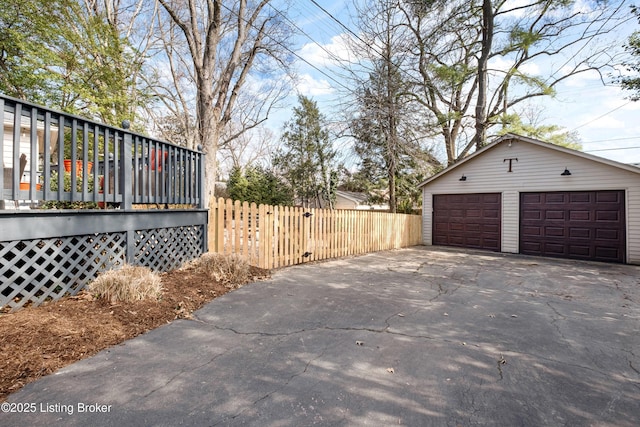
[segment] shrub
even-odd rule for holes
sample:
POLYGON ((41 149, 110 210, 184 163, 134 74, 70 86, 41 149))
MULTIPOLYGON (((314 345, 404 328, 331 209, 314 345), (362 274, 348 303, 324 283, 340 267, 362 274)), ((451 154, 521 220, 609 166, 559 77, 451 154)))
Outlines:
POLYGON ((250 267, 244 258, 235 254, 227 255, 216 253, 206 253, 191 263, 196 270, 205 274, 213 280, 223 283, 230 288, 236 288, 248 282, 250 277, 250 267))
MULTIPOLYGON (((41 206, 42 209, 95 209, 99 206, 95 203, 91 202, 50 201, 46 201, 41 206)), ((72 182, 71 177, 71 173, 65 171, 63 174, 63 192, 70 192, 72 182)), ((51 174, 50 189, 55 192, 58 191, 59 185, 59 177, 57 171, 53 171, 51 174)), ((92 193, 94 189, 94 179, 92 174, 88 174, 87 181, 87 192, 92 193)), ((76 192, 83 192, 83 178, 81 174, 76 177, 76 192)))
POLYGON ((88 290, 100 298, 109 300, 113 303, 120 301, 125 302, 131 302, 146 299, 152 299, 156 300, 160 299, 162 292, 162 285, 160 276, 145 267, 126 265, 121 269, 107 271, 101 274, 93 281, 88 285, 88 290))

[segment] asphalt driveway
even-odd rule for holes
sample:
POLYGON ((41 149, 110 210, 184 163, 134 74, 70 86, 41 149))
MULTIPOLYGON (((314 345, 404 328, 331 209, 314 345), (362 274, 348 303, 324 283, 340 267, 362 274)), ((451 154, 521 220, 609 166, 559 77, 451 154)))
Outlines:
POLYGON ((283 269, 270 280, 251 284, 217 299, 196 313, 195 320, 179 320, 71 366, 28 386, 8 399, 10 409, 34 410, 30 413, 0 413, 1 426, 104 426, 249 425, 256 426, 353 425, 468 426, 472 425, 523 426, 636 426, 640 424, 640 267, 559 260, 437 248, 418 247, 283 269))

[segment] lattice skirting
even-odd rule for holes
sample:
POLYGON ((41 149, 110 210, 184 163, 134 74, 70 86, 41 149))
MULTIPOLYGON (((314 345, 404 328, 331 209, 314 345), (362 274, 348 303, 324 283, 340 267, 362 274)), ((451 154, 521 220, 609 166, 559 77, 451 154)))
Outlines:
POLYGON ((164 228, 135 231, 135 259, 134 264, 148 267, 154 271, 169 271, 178 268, 186 262, 196 258, 202 254, 202 250, 204 238, 204 226, 181 226, 183 227, 164 228))
POLYGON ((127 245, 127 233, 99 233, 87 235, 58 238, 0 242, 0 309, 10 308, 14 310, 29 304, 38 305, 47 300, 56 300, 67 294, 75 295, 102 271, 121 268, 128 258, 133 264, 147 267, 159 273, 180 267, 183 263, 196 258, 202 254, 205 231, 203 226, 193 226, 171 227, 135 231, 133 245, 127 245), (127 257, 127 247, 134 247, 133 253, 127 257))

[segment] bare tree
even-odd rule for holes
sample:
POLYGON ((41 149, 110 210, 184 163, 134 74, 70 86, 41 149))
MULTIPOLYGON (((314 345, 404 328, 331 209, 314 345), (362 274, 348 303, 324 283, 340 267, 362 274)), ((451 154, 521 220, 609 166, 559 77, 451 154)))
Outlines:
POLYGON ((275 153, 277 142, 272 131, 266 127, 260 126, 235 136, 239 132, 241 125, 232 123, 223 130, 219 151, 219 158, 221 165, 227 172, 236 169, 243 171, 250 166, 255 166, 270 167, 272 155, 275 153))
POLYGON ((449 165, 486 143, 488 130, 523 101, 537 97, 552 96, 558 84, 578 74, 590 71, 601 72, 616 63, 614 44, 604 41, 629 16, 623 13, 624 2, 584 2, 557 0, 539 0, 523 4, 507 0, 449 1, 436 0, 432 1, 405 1, 399 6, 414 40, 412 54, 414 65, 406 71, 415 75, 415 99, 432 112, 435 125, 439 127, 449 165), (527 65, 544 63, 546 71, 538 75, 526 71, 527 65))
MULTIPOLYGON (((242 0, 231 3, 220 0, 159 0, 163 10, 159 21, 163 29, 160 33, 167 57, 171 62, 171 77, 174 81, 173 93, 174 109, 183 113, 195 109, 196 140, 207 154, 205 168, 205 199, 213 195, 216 175, 216 153, 219 145, 222 129, 234 119, 243 124, 243 129, 254 127, 267 118, 271 106, 282 98, 288 79, 273 78, 277 70, 286 69, 290 60, 283 46, 290 31, 281 18, 281 12, 269 5, 269 0, 254 1, 242 0), (254 95, 250 109, 245 97, 241 115, 237 110, 243 103, 243 94, 248 88, 254 95)), ((172 93, 168 87, 165 93, 172 93)))

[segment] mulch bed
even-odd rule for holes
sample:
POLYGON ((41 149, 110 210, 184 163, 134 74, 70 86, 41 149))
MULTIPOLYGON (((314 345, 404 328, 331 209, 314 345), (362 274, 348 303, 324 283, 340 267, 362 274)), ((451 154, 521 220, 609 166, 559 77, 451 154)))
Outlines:
MULTIPOLYGON (((189 318, 191 313, 210 301, 236 288, 241 284, 232 285, 215 282, 206 275, 188 268, 162 274, 163 296, 160 301, 145 301, 113 304, 84 292, 36 307, 27 307, 16 312, 0 314, 0 401, 4 401, 8 395, 20 389, 26 384, 79 360, 92 356, 100 351, 179 318, 189 318)), ((269 277, 269 271, 251 267, 251 281, 269 277)))

